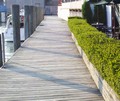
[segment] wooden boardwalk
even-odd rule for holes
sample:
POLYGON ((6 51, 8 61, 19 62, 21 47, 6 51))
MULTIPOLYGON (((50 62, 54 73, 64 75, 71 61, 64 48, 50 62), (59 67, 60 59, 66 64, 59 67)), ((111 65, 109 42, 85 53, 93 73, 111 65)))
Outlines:
POLYGON ((24 44, 17 51, 11 59, 5 64, 4 68, 0 70, 0 101, 103 101, 103 98, 100 93, 93 81, 87 68, 78 52, 78 51, 72 39, 71 40, 71 35, 67 26, 67 22, 64 21, 60 19, 55 16, 47 16, 49 17, 45 17, 45 19, 30 38, 24 42, 24 44))

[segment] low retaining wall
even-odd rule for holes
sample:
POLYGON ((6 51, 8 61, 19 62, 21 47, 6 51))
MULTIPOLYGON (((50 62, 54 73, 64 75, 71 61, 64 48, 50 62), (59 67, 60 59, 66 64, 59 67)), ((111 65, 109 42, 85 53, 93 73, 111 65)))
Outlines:
POLYGON ((79 46, 77 41, 72 32, 72 39, 74 40, 80 54, 83 58, 84 61, 87 67, 90 72, 93 79, 101 93, 105 101, 120 101, 120 99, 116 93, 114 91, 108 84, 100 75, 97 70, 89 60, 86 55, 85 53, 80 46, 79 46))

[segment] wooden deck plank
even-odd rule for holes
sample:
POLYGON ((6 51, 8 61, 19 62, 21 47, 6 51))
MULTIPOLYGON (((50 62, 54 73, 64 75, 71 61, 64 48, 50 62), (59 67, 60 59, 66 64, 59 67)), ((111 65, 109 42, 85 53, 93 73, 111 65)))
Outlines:
POLYGON ((71 35, 68 27, 66 22, 60 19, 55 16, 48 16, 50 17, 45 17, 45 20, 40 24, 43 26, 38 26, 36 30, 33 35, 22 44, 22 45, 13 56, 5 65, 3 69, 0 70, 0 101, 103 101, 103 98, 100 93, 91 77, 89 72, 80 55, 71 37, 71 35))

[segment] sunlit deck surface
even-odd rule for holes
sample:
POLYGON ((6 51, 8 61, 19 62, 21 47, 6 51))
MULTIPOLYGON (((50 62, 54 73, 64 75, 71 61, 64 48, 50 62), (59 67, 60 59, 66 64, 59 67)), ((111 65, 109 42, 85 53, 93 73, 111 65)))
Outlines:
POLYGON ((91 77, 89 72, 80 55, 71 37, 71 35, 66 21, 60 19, 56 16, 46 16, 44 20, 37 28, 30 38, 28 38, 16 52, 13 56, 5 65, 0 71, 0 101, 103 101, 103 98, 100 93, 91 77))

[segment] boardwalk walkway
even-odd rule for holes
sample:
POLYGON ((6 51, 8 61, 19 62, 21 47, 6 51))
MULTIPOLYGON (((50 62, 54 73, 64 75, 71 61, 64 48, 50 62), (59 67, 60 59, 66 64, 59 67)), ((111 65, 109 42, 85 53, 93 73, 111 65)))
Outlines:
POLYGON ((85 65, 81 57, 78 52, 76 47, 72 39, 66 22, 60 19, 55 16, 48 16, 50 17, 45 17, 45 19, 41 24, 36 30, 32 36, 27 40, 25 42, 21 47, 14 55, 5 65, 5 68, 1 69, 0 72, 0 101, 103 101, 103 99, 100 93, 96 87, 90 75, 88 70, 85 65))

